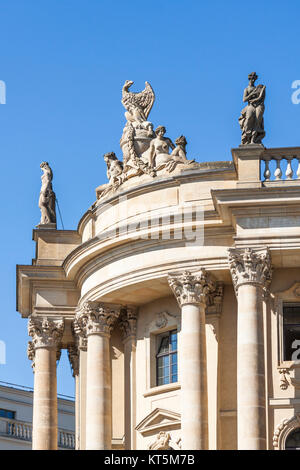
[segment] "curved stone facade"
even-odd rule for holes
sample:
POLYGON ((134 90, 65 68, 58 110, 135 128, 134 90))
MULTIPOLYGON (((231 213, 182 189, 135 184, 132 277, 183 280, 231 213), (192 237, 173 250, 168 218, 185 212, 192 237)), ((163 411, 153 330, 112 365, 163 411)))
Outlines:
POLYGON ((287 359, 284 347, 284 308, 289 305, 300 306, 299 268, 300 262, 300 186, 298 177, 292 179, 291 158, 300 161, 300 147, 267 149, 260 145, 244 145, 232 150, 233 161, 200 163, 185 159, 185 136, 178 138, 171 154, 161 152, 160 145, 168 152, 173 142, 164 136, 165 128, 158 126, 155 137, 146 116, 154 101, 153 90, 146 85, 147 113, 136 100, 132 109, 128 90, 133 82, 126 82, 124 87, 127 123, 122 137, 123 163, 112 153, 106 154, 109 183, 96 189, 97 200, 80 219, 77 231, 58 230, 46 224, 35 229, 36 256, 31 266, 17 266, 17 310, 32 324, 60 325, 60 333, 53 342, 48 328, 43 329, 43 344, 35 351, 33 343, 29 348, 29 356, 34 362, 35 384, 34 422, 36 427, 34 449, 54 448, 56 441, 55 407, 56 361, 62 348, 68 349, 76 383, 76 448, 85 449, 272 449, 278 447, 280 422, 289 423, 300 412, 300 367, 296 356, 287 359), (289 163, 289 173, 284 180, 278 172, 271 179, 269 163, 274 158, 279 166, 285 158, 289 163), (146 140, 148 148, 139 156, 135 140, 146 140), (41 402, 49 411, 44 416, 41 402), (37 433, 40 425, 45 433, 37 433), (47 396, 47 404, 40 399, 47 396))

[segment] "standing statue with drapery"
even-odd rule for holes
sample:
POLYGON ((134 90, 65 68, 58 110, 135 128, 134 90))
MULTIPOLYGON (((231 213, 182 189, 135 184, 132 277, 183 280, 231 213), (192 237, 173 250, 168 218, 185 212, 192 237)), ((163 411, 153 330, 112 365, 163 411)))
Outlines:
POLYGON ((56 214, 55 205, 56 197, 54 192, 52 186, 53 173, 48 163, 49 162, 41 162, 40 167, 43 172, 41 177, 42 183, 39 200, 39 207, 41 211, 41 219, 39 225, 43 225, 56 224, 56 214))
POLYGON ((264 104, 266 87, 260 84, 255 86, 255 82, 258 78, 257 73, 253 72, 248 75, 249 83, 247 88, 244 89, 243 102, 249 104, 242 110, 239 122, 242 132, 242 137, 241 144, 244 145, 251 144, 262 145, 262 140, 265 136, 264 123, 264 119, 263 117, 265 108, 264 104))

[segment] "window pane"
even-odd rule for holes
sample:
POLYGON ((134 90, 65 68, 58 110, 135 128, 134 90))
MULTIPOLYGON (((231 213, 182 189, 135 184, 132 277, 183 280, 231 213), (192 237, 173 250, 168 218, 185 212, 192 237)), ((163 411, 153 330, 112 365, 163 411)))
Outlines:
POLYGON ((169 336, 166 336, 161 339, 161 343, 159 349, 158 354, 167 353, 169 352, 169 336))
POLYGON ((172 352, 173 351, 177 350, 177 332, 174 332, 172 333, 171 334, 170 340, 171 346, 170 348, 172 352))
POLYGON ((300 347, 300 306, 284 306, 283 311, 283 330, 284 360, 290 361, 295 360, 299 360, 300 356, 297 352, 300 347), (292 354, 296 352, 296 357, 292 354))
POLYGON ((0 417, 8 418, 10 419, 14 419, 15 417, 15 412, 13 411, 2 409, 0 409, 0 417))
POLYGON ((291 432, 288 436, 286 440, 285 448, 288 449, 295 449, 300 450, 300 428, 297 428, 297 429, 291 432))
POLYGON ((173 382, 177 382, 177 331, 172 331, 162 336, 158 342, 159 346, 156 361, 157 359, 157 385, 163 385, 168 384, 173 382))

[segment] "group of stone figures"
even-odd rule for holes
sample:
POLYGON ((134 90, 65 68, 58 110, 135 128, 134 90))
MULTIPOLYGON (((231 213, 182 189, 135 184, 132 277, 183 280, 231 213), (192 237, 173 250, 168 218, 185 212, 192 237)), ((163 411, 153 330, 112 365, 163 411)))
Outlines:
POLYGON ((122 95, 122 103, 126 110, 125 115, 127 121, 125 125, 120 143, 123 155, 123 161, 119 161, 114 152, 111 152, 104 155, 104 159, 107 165, 107 175, 109 183, 104 189, 102 195, 107 194, 107 192, 118 187, 127 180, 133 177, 147 174, 154 177, 158 171, 165 169, 169 173, 173 171, 178 164, 189 165, 195 161, 186 159, 186 148, 187 142, 185 136, 182 135, 175 140, 175 146, 170 138, 165 136, 166 128, 160 125, 154 131, 152 122, 148 121, 148 116, 154 103, 155 95, 151 85, 147 82, 144 90, 139 93, 134 93, 128 90, 134 82, 127 80, 123 86, 122 95))
MULTIPOLYGON (((163 170, 167 173, 171 173, 179 164, 183 169, 194 163, 194 160, 188 160, 186 156, 186 148, 187 142, 185 136, 181 135, 175 141, 175 146, 170 138, 166 137, 166 127, 159 125, 154 132, 152 123, 148 121, 148 117, 154 103, 155 95, 151 85, 147 82, 144 90, 138 94, 129 90, 134 82, 126 80, 122 90, 122 103, 126 110, 125 115, 127 120, 120 143, 123 155, 123 161, 119 160, 114 152, 106 153, 104 159, 107 165, 107 177, 110 183, 102 185, 100 197, 114 191, 123 183, 133 177, 147 174, 153 177, 163 170)), ((242 110, 239 122, 242 132, 241 145, 262 145, 262 140, 265 136, 264 125, 264 116, 265 85, 255 85, 258 76, 253 72, 248 75, 249 85, 244 91, 243 102, 248 104, 242 110)), ((55 194, 52 188, 52 172, 47 162, 43 162, 40 167, 43 171, 39 206, 42 213, 40 225, 56 223, 55 208, 55 194)))
MULTIPOLYGON (((123 86, 122 95, 122 103, 126 110, 125 115, 127 122, 124 128, 120 144, 123 154, 123 161, 119 160, 114 152, 106 153, 104 159, 107 165, 107 176, 110 183, 103 188, 102 196, 115 189, 131 177, 148 174, 154 177, 161 169, 170 174, 178 164, 182 167, 192 164, 195 160, 188 160, 186 156, 186 138, 182 135, 176 139, 174 145, 171 139, 165 136, 166 130, 165 126, 158 126, 153 132, 153 124, 147 120, 155 99, 154 91, 148 81, 144 90, 139 93, 134 93, 129 90, 133 83, 127 80, 123 86)), ((265 85, 255 85, 258 76, 254 72, 248 75, 249 85, 244 91, 243 100, 247 104, 240 114, 239 122, 242 132, 242 145, 261 145, 262 140, 265 135, 263 113, 264 115, 265 85)))

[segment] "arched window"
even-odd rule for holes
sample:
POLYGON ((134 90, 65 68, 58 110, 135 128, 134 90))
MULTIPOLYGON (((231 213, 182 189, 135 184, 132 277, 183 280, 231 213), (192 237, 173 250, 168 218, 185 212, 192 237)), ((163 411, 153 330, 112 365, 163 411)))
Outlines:
POLYGON ((285 449, 288 450, 300 450, 300 427, 295 429, 287 436, 285 444, 285 449))

